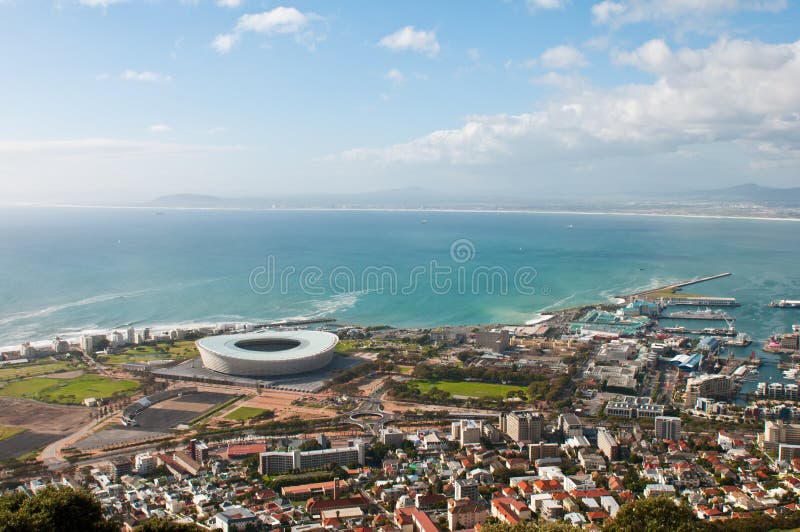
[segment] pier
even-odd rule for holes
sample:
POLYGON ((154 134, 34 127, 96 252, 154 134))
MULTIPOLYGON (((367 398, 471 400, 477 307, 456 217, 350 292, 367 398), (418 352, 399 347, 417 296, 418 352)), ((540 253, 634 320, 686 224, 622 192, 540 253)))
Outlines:
POLYGON ((739 306, 734 298, 728 298, 708 296, 684 296, 676 292, 685 287, 725 277, 731 276, 733 272, 726 272, 718 274, 680 282, 656 288, 625 295, 615 296, 622 299, 629 303, 637 300, 660 301, 667 305, 721 306, 739 306))
POLYGON ((666 333, 690 334, 695 335, 704 335, 721 336, 734 337, 738 335, 738 330, 731 328, 699 329, 689 329, 682 327, 665 327, 659 330, 666 333))
POLYGON ((724 312, 718 311, 710 312, 696 311, 698 312, 688 311, 680 311, 678 312, 674 312, 670 314, 662 314, 659 319, 675 319, 698 320, 709 320, 730 321, 734 321, 736 318, 724 312))

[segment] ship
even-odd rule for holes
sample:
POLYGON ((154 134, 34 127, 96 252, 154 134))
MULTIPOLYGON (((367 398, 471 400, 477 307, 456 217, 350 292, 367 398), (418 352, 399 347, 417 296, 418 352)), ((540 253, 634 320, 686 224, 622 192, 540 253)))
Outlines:
POLYGON ((681 311, 663 315, 662 318, 677 319, 690 319, 713 320, 721 320, 732 321, 736 319, 734 317, 721 310, 707 308, 703 310, 691 311, 681 311))
POLYGON ((800 308, 800 300, 791 300, 784 299, 780 300, 772 301, 768 304, 769 307, 778 308, 800 308))

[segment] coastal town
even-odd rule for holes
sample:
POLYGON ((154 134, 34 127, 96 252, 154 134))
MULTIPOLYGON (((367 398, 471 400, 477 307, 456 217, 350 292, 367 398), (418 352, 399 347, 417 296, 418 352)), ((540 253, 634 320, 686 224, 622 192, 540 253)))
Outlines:
POLYGON ((531 324, 413 329, 338 325, 332 320, 220 326, 162 331, 128 329, 69 341, 58 337, 50 345, 23 343, 18 351, 3 353, 0 421, 3 489, 32 496, 51 489, 86 489, 98 500, 105 517, 129 530, 156 518, 207 529, 336 530, 425 532, 481 529, 494 523, 553 522, 589 530, 607 527, 627 504, 664 497, 687 504, 698 523, 729 523, 768 517, 775 526, 800 523, 795 516, 800 493, 800 423, 796 360, 800 358, 800 328, 763 340, 766 353, 780 353, 785 381, 759 381, 760 357, 732 355, 755 340, 734 329, 734 298, 685 295, 683 288, 717 276, 619 297, 618 303, 558 310, 531 324), (277 335, 288 339, 302 330, 335 332, 335 352, 324 370, 299 375, 253 379, 208 373, 201 338, 277 335), (702 319, 726 324, 700 329, 670 325, 676 320, 702 319))

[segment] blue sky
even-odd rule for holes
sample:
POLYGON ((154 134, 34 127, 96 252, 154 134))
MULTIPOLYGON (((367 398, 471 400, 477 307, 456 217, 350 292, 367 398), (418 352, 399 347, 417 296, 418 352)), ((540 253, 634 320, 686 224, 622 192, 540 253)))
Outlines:
POLYGON ((436 191, 456 190, 521 195, 609 195, 703 188, 753 182, 776 186, 800 186, 800 7, 786 0, 490 0, 470 2, 271 2, 260 0, 0 0, 0 97, 4 103, 0 131, 0 174, 7 201, 141 201, 163 194, 190 192, 230 196, 284 194, 324 191, 350 192, 421 186, 436 191))

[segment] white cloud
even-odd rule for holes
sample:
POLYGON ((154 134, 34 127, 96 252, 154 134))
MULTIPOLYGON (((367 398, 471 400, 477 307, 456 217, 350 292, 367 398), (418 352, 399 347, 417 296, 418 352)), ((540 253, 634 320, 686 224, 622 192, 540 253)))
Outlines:
POLYGON ((154 124, 149 127, 149 131, 156 133, 160 133, 169 132, 172 130, 172 127, 166 124, 154 124))
POLYGON ((754 41, 720 39, 707 48, 672 50, 660 41, 652 41, 633 51, 615 54, 615 62, 636 67, 656 75, 652 83, 628 84, 612 88, 593 88, 556 74, 546 75, 540 82, 564 85, 568 88, 535 111, 513 115, 471 116, 461 128, 439 130, 410 141, 381 148, 358 148, 340 154, 339 158, 352 161, 475 164, 509 161, 523 163, 603 158, 651 153, 667 153, 686 147, 710 145, 714 143, 733 143, 757 160, 783 160, 800 155, 800 80, 800 42, 773 45, 754 41))
POLYGON ((216 50, 220 53, 226 53, 230 52, 239 39, 239 34, 221 34, 216 36, 211 45, 216 50))
POLYGON ((423 53, 430 56, 435 56, 440 52, 440 46, 435 31, 416 30, 413 26, 406 26, 389 35, 382 38, 379 42, 380 46, 384 47, 393 51, 411 51, 423 53))
POLYGON ((126 70, 120 75, 121 79, 129 81, 154 82, 167 82, 172 80, 172 77, 168 75, 147 71, 137 71, 129 69, 126 70))
POLYGON ((607 24, 613 27, 617 27, 627 24, 651 21, 673 21, 683 18, 698 18, 733 13, 743 11, 761 11, 776 12, 787 8, 787 0, 604 0, 592 6, 593 20, 599 24, 607 24))
POLYGON ((406 83, 407 79, 405 75, 401 71, 396 68, 392 68, 386 73, 384 77, 396 85, 402 85, 406 83))
POLYGON ((268 11, 255 14, 246 14, 241 16, 235 29, 240 32, 244 32, 249 31, 268 34, 281 34, 296 33, 303 29, 310 21, 312 17, 299 11, 293 7, 288 7, 280 6, 268 11))
POLYGON ((216 5, 220 7, 235 8, 240 7, 244 2, 244 0, 215 0, 216 5))
POLYGON ((547 10, 564 9, 566 5, 570 3, 570 0, 526 0, 526 5, 530 11, 547 10))
POLYGON ((271 10, 253 14, 245 14, 240 17, 231 33, 217 35, 212 42, 212 47, 222 54, 230 51, 245 33, 256 33, 266 35, 294 35, 297 42, 311 49, 315 47, 316 43, 322 40, 326 37, 310 28, 314 22, 322 20, 320 16, 313 13, 304 13, 293 7, 279 6, 271 10))
POLYGON ((579 50, 572 46, 565 45, 561 45, 546 50, 541 54, 540 59, 541 63, 545 68, 554 69, 562 69, 586 66, 588 63, 583 55, 579 50))

